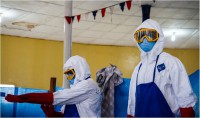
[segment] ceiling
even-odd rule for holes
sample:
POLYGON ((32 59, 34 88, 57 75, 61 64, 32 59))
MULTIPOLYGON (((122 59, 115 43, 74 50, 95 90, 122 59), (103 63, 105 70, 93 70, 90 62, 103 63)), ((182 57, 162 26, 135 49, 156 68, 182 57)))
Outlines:
MULTIPOLYGON (((95 21, 93 17, 91 12, 89 15, 87 20, 84 16, 84 13, 92 11, 113 5, 122 2, 120 1, 102 1, 73 1, 73 15, 83 14, 79 23, 75 19, 72 26, 72 40, 73 42, 89 44, 111 45, 128 46, 134 46, 136 45, 132 38, 134 30, 142 23, 142 12, 139 6, 145 2, 133 0, 131 10, 129 11, 126 6, 123 13, 118 5, 114 6, 114 11, 112 15, 110 14, 110 10, 106 8, 106 13, 103 19, 99 10, 97 14, 95 21)), ((37 0, 33 1, 33 0, 26 1, 18 0, 20 1, 1 0, 0 15, 1 13, 1 34, 4 34, 17 36, 34 38, 50 40, 62 41, 65 39, 64 26, 64 1, 37 0)), ((199 1, 166 1, 156 0, 156 3, 148 2, 152 5, 150 17, 158 22, 161 26, 165 35, 165 48, 199 48, 199 1), (171 38, 174 31, 175 32, 176 40, 172 42, 171 38)))

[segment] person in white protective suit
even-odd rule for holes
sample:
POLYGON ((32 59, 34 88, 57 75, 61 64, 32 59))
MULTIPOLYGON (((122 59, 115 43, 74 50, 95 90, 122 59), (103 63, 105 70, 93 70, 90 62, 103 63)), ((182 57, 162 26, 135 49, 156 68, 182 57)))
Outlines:
POLYGON ((149 19, 141 24, 136 30, 134 34, 134 39, 136 42, 138 47, 141 52, 141 61, 136 67, 132 75, 130 84, 129 93, 128 107, 127 112, 127 117, 176 117, 181 115, 183 117, 194 117, 195 114, 193 108, 195 105, 197 98, 193 91, 189 80, 188 75, 183 65, 179 59, 163 51, 164 41, 164 35, 160 26, 156 21, 149 19))
POLYGON ((70 117, 100 117, 101 113, 101 94, 97 84, 96 83, 91 77, 90 70, 88 65, 85 59, 79 56, 71 56, 64 65, 64 73, 69 81, 70 85, 70 89, 65 89, 52 93, 32 93, 20 95, 19 96, 15 95, 8 95, 6 96, 6 100, 12 102, 26 102, 31 103, 42 104, 42 108, 46 115, 55 117, 59 116, 70 117), (64 105, 62 108, 61 112, 57 112, 52 109, 52 105, 64 105), (72 109, 78 110, 78 114, 74 114, 72 109))

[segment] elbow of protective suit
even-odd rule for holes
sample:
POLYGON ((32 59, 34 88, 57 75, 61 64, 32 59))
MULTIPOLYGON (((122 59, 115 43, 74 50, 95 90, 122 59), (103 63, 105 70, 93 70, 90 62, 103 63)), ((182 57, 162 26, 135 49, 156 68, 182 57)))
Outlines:
POLYGON ((8 94, 5 98, 8 102, 17 102, 21 103, 24 102, 30 103, 41 104, 52 104, 53 102, 53 93, 27 93, 29 94, 15 95, 8 94))
POLYGON ((182 117, 195 117, 195 113, 192 107, 188 107, 190 108, 180 108, 181 116, 182 117))

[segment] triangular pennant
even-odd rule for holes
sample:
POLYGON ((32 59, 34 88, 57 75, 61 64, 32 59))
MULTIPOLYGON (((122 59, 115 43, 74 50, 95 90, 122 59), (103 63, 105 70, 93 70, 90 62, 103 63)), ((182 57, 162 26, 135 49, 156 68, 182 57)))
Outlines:
POLYGON ((129 11, 131 8, 132 3, 131 5, 132 1, 130 0, 125 2, 127 3, 126 4, 129 11))
POLYGON ((71 22, 71 17, 69 16, 65 16, 66 21, 67 19, 68 24, 72 23, 71 22))
POLYGON ((95 21, 97 10, 96 11, 92 11, 94 18, 95 21))
POLYGON ((77 15, 77 19, 79 23, 81 16, 81 15, 77 15))
POLYGON ((74 17, 76 16, 71 16, 72 22, 74 21, 74 17))
POLYGON ((125 2, 123 2, 119 4, 122 11, 123 13, 124 10, 125 2))
POLYGON ((113 14, 114 8, 114 6, 111 6, 110 9, 110 13, 113 14))
POLYGON ((89 15, 89 13, 85 13, 85 20, 87 20, 89 15))
POLYGON ((103 8, 101 11, 102 17, 104 17, 105 16, 106 8, 103 8))

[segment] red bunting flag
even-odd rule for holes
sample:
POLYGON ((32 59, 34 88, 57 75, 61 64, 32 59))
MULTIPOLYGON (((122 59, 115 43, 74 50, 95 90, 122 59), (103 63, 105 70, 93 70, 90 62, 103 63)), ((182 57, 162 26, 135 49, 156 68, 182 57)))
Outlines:
POLYGON ((128 0, 130 1, 126 1, 126 4, 129 11, 131 8, 132 3, 131 5, 132 1, 132 0, 128 0))
POLYGON ((77 19, 79 23, 81 16, 81 15, 77 15, 77 19))
POLYGON ((68 24, 72 23, 71 22, 71 17, 69 16, 65 16, 66 21, 67 19, 68 24))
POLYGON ((105 16, 106 8, 103 8, 101 11, 102 17, 104 17, 105 16))

